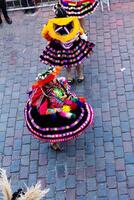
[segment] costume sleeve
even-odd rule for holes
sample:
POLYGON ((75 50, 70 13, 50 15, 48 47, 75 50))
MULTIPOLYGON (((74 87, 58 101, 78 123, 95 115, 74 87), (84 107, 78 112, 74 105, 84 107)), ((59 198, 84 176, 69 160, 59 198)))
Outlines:
POLYGON ((41 32, 42 37, 49 41, 53 40, 52 39, 49 34, 47 23, 43 28, 41 32))
POLYGON ((80 35, 81 35, 85 32, 83 28, 80 26, 80 35))
POLYGON ((80 35, 81 39, 85 40, 86 42, 88 39, 86 33, 85 35, 85 31, 80 25, 80 35))

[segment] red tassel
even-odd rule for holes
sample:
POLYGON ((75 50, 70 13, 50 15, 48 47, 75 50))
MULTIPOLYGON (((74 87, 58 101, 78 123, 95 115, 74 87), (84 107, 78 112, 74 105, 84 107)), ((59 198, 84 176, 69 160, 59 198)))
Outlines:
POLYGON ((83 97, 79 97, 79 100, 84 103, 86 102, 86 99, 83 97))
POLYGON ((73 102, 72 103, 70 106, 71 110, 75 110, 77 107, 77 103, 73 102))
POLYGON ((45 115, 48 107, 48 103, 47 98, 41 105, 39 108, 39 111, 40 115, 45 115))
POLYGON ((42 94, 42 91, 39 87, 33 95, 32 98, 31 102, 32 100, 32 105, 35 106, 37 106, 37 103, 42 94))

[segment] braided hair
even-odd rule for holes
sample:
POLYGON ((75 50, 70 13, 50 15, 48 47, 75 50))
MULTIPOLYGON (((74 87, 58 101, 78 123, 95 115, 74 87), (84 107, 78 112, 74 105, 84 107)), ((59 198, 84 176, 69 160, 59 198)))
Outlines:
POLYGON ((61 6, 58 2, 54 7, 54 11, 57 18, 62 18, 67 17, 67 13, 66 12, 61 6))

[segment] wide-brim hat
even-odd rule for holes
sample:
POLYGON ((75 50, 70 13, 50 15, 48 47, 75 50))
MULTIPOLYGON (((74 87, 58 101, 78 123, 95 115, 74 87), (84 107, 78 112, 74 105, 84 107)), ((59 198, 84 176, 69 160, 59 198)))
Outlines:
POLYGON ((32 85, 32 89, 36 89, 37 87, 41 87, 49 83, 54 80, 54 79, 60 72, 62 68, 63 67, 57 66, 55 67, 49 67, 47 71, 40 73, 38 75, 36 79, 37 81, 32 85))

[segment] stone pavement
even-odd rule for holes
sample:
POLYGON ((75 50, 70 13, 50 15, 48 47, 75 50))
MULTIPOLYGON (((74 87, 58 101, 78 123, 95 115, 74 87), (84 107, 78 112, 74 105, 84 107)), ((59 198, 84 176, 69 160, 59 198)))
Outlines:
POLYGON ((60 153, 56 153, 50 149, 48 144, 39 141, 33 138, 26 128, 24 120, 23 111, 27 97, 26 92, 31 83, 34 81, 35 77, 45 66, 39 62, 39 56, 46 43, 40 36, 40 31, 43 25, 52 15, 48 8, 42 9, 34 16, 27 16, 20 12, 12 13, 13 25, 8 25, 3 22, 3 27, 0 27, 0 165, 7 170, 8 176, 11 177, 14 190, 25 183, 30 185, 40 180, 43 186, 49 187, 50 191, 45 199, 50 200, 134 200, 134 2, 125 0, 124 3, 111 4, 112 9, 109 13, 106 9, 102 14, 99 9, 86 21, 90 39, 96 43, 93 56, 85 62, 85 73, 86 79, 84 83, 74 86, 73 89, 80 95, 84 95, 94 108, 95 114, 95 129, 90 128, 80 137, 70 142, 64 143, 64 151, 60 153))

